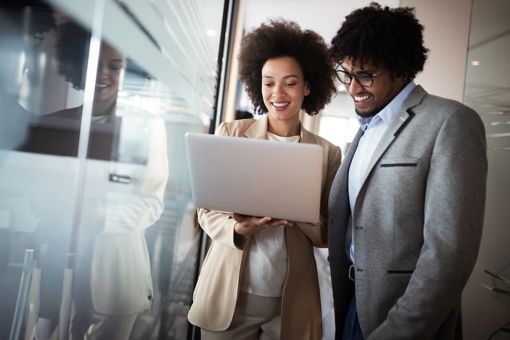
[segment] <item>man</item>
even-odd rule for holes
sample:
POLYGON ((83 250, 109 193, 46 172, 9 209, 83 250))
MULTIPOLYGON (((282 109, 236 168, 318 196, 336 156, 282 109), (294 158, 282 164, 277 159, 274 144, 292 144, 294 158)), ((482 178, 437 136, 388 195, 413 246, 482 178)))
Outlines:
POLYGON ((328 237, 336 319, 337 339, 461 339, 461 293, 472 270, 477 256, 483 223, 487 166, 484 126, 476 112, 457 102, 431 95, 412 81, 422 69, 429 51, 423 45, 422 26, 415 17, 412 8, 388 8, 372 2, 368 7, 356 10, 348 16, 332 42, 332 56, 338 64, 337 75, 352 98, 361 124, 361 128, 336 175, 330 194, 329 209, 328 237))

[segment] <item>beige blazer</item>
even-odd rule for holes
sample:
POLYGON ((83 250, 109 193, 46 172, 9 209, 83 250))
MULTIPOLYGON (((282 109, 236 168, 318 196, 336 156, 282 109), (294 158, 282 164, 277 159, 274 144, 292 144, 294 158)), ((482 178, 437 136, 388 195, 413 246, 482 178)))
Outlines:
MULTIPOLYGON (((321 339, 321 314, 319 288, 312 245, 325 246, 325 224, 327 212, 327 202, 331 184, 341 159, 340 149, 322 138, 313 134, 301 127, 301 142, 321 145, 324 151, 321 211, 323 222, 319 225, 299 223, 297 228, 285 228, 285 234, 288 256, 288 269, 283 292, 281 314, 282 319, 281 330, 281 339, 297 340, 302 339, 321 339)), ((242 245, 234 244, 234 226, 236 222, 226 213, 204 209, 198 209, 198 217, 201 226, 212 240, 211 246, 204 261, 194 293, 194 300, 187 318, 192 324, 208 330, 221 331, 228 328, 232 320, 238 296, 245 258, 251 242, 250 238, 242 245)), ((218 128, 218 134, 250 138, 267 139, 268 120, 266 115, 257 120, 250 119, 224 123, 218 128)))

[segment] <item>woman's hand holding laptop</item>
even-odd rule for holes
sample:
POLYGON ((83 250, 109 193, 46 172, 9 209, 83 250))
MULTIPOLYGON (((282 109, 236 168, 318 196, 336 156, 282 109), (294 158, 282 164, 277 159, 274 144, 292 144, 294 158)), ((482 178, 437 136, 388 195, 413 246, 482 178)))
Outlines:
POLYGON ((237 234, 245 236, 249 236, 254 234, 265 228, 272 228, 282 226, 293 226, 296 224, 291 221, 280 219, 274 219, 270 217, 264 217, 250 216, 236 213, 232 213, 231 216, 237 223, 234 228, 234 230, 237 234))

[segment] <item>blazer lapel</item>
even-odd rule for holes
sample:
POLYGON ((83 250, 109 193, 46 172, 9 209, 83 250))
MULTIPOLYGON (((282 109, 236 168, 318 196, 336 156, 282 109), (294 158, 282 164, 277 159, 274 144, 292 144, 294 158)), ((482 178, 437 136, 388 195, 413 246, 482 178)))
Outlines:
POLYGON ((405 127, 410 121, 414 115, 411 109, 422 101, 424 97, 427 93, 421 86, 417 85, 404 102, 400 111, 395 117, 381 139, 371 159, 363 180, 363 185, 376 164, 385 152, 405 127))
POLYGON ((264 115, 258 119, 249 127, 245 130, 244 135, 244 136, 248 138, 263 139, 268 139, 267 135, 268 121, 267 115, 264 115))
POLYGON ((347 227, 346 229, 332 227, 328 227, 328 239, 335 247, 338 245, 345 246, 345 250, 348 255, 348 247, 351 237, 351 230, 348 226, 351 213, 348 192, 348 178, 349 168, 360 139, 363 134, 363 130, 360 128, 346 153, 344 158, 336 175, 331 188, 329 200, 329 215, 337 220, 336 224, 347 227))
MULTIPOLYGON (((348 187, 348 176, 351 162, 358 146, 360 138, 361 138, 364 132, 360 127, 347 152, 344 160, 342 165, 346 164, 341 170, 339 175, 340 177, 339 190, 341 199, 338 203, 338 208, 343 221, 344 225, 349 225, 351 213, 350 203, 348 187)), ((352 228, 348 227, 345 239, 343 243, 345 246, 345 250, 349 257, 349 245, 352 238, 352 228)))
POLYGON ((314 142, 313 134, 304 128, 300 122, 300 143, 304 143, 313 144, 314 142))
POLYGON ((335 194, 332 198, 331 202, 333 206, 337 207, 340 216, 348 216, 350 213, 348 194, 348 177, 350 165, 358 145, 360 139, 363 134, 363 130, 360 128, 357 133, 352 142, 344 158, 341 163, 332 185, 331 192, 335 192, 335 194), (339 197, 335 197, 338 195, 339 193, 339 197))

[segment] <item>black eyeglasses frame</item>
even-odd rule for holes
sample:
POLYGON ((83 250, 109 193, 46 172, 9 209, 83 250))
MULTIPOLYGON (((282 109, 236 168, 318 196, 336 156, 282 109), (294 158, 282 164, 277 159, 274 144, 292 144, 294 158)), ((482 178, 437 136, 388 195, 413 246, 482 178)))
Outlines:
POLYGON ((360 86, 365 87, 369 87, 373 86, 374 81, 375 77, 379 75, 382 72, 380 71, 373 73, 364 72, 360 72, 356 74, 350 73, 342 69, 336 69, 335 72, 337 79, 343 84, 349 86, 352 82, 354 78, 360 86), (344 78, 349 80, 347 81, 342 80, 342 76, 341 77, 340 73, 348 77, 344 78))

